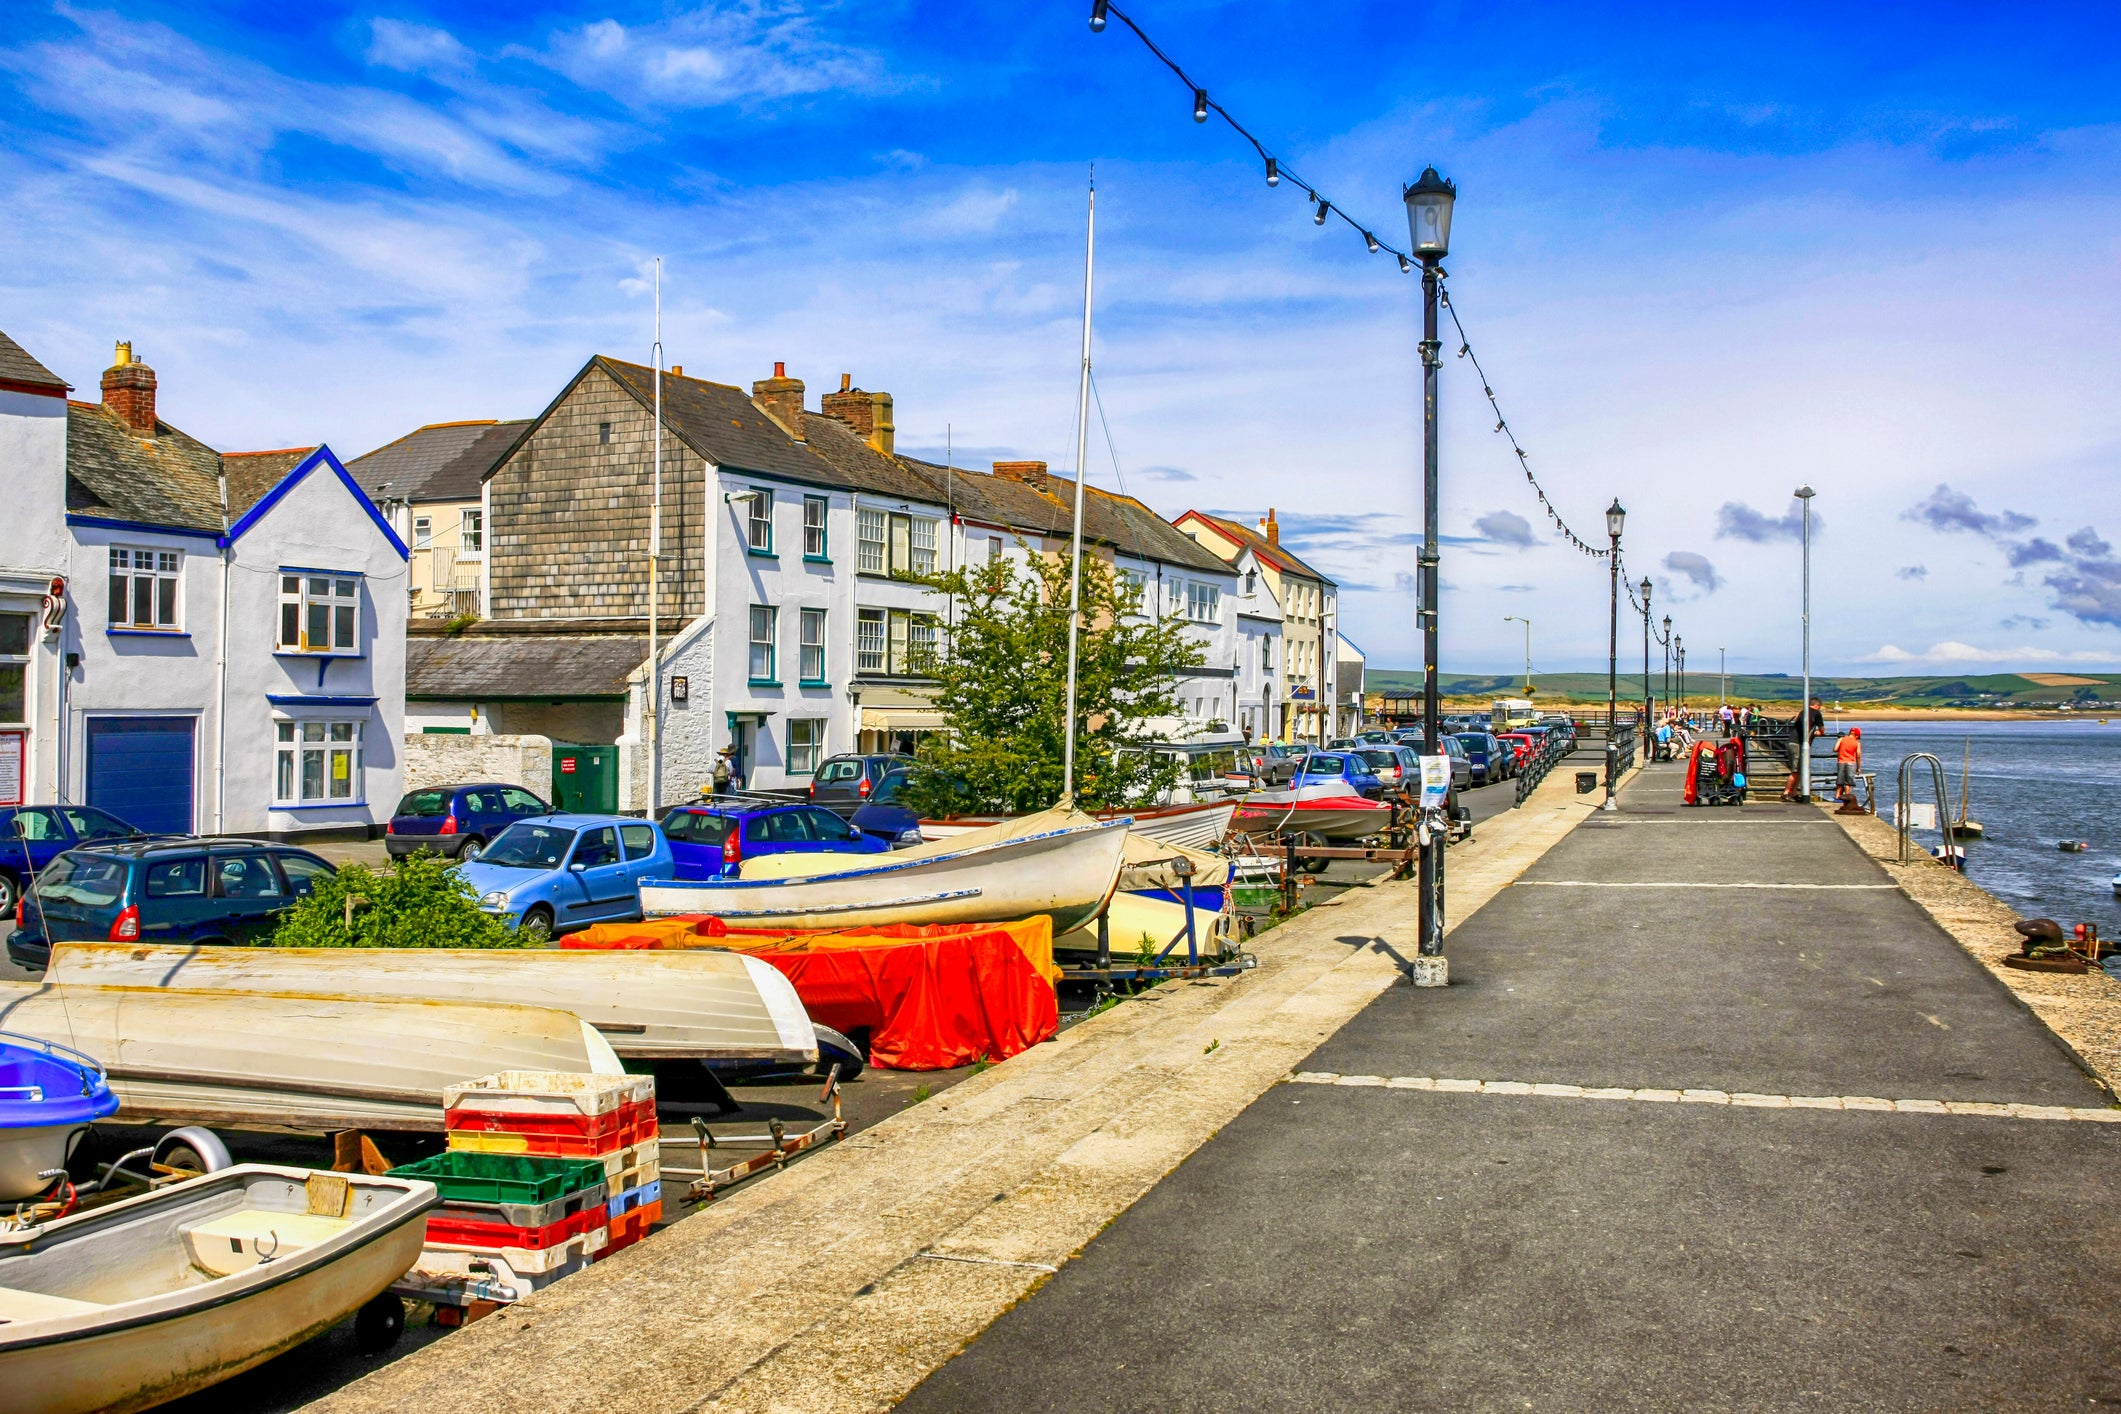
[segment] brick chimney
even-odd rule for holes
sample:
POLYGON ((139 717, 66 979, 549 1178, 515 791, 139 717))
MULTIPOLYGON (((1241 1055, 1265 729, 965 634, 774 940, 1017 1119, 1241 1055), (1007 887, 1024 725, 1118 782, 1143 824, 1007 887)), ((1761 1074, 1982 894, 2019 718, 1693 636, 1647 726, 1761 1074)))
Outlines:
POLYGON ((865 391, 851 386, 851 374, 843 374, 839 391, 825 395, 821 400, 821 411, 849 425, 876 450, 886 455, 893 455, 895 447, 895 428, 893 420, 893 397, 887 393, 865 391))
POLYGON ((1270 507, 1266 516, 1257 523, 1259 532, 1271 546, 1279 546, 1279 527, 1274 508, 1270 507))
POLYGON ((992 464, 992 471, 995 476, 1024 484, 1042 493, 1050 493, 1050 479, 1047 462, 1041 461, 997 461, 992 464))
POLYGON ((134 361, 131 342, 116 343, 114 365, 103 373, 101 383, 103 404, 119 417, 136 437, 151 438, 156 435, 156 374, 148 365, 134 361))
POLYGON ((801 380, 787 377, 784 361, 775 361, 773 377, 755 381, 752 390, 753 401, 783 426, 797 441, 805 440, 803 397, 805 386, 801 380))

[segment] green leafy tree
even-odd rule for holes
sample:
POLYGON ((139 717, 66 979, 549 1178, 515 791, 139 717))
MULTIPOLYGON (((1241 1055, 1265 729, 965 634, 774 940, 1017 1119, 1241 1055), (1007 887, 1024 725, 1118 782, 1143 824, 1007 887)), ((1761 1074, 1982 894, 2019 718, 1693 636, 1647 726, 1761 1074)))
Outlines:
POLYGON ((422 850, 382 873, 355 863, 341 868, 333 877, 318 879, 311 894, 285 913, 272 941, 275 947, 399 948, 502 948, 528 945, 515 931, 479 908, 472 887, 441 858, 422 850), (349 930, 347 898, 354 898, 349 930))
MULTIPOLYGON (((938 652, 915 666, 935 679, 947 729, 924 740, 904 798, 920 814, 1023 813, 1049 808, 1063 796, 1069 572, 1066 558, 1034 555, 1029 573, 1007 558, 923 578, 955 601, 955 622, 938 652)), ((1077 805, 1088 810, 1144 805, 1173 784, 1181 766, 1170 754, 1131 750, 1155 740, 1145 726, 1152 718, 1180 716, 1175 675, 1204 661, 1181 620, 1153 621, 1140 615, 1140 593, 1096 556, 1085 555, 1082 565, 1078 674, 1077 805)))

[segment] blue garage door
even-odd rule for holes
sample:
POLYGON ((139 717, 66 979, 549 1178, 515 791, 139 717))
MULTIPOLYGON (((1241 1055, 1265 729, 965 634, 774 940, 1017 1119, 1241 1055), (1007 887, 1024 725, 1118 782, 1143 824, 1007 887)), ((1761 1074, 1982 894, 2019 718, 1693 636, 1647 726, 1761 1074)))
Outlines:
POLYGON ((144 831, 188 834, 193 830, 194 718, 144 717, 92 717, 87 720, 87 801, 144 831))

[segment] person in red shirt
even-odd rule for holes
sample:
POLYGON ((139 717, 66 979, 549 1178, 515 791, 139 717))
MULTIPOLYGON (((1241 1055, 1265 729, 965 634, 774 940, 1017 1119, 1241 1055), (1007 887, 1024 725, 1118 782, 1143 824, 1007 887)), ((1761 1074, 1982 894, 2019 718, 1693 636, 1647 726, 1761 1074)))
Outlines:
POLYGON ((1835 747, 1837 770, 1836 796, 1845 806, 1855 801, 1855 793, 1862 762, 1861 728, 1852 728, 1839 738, 1835 747))

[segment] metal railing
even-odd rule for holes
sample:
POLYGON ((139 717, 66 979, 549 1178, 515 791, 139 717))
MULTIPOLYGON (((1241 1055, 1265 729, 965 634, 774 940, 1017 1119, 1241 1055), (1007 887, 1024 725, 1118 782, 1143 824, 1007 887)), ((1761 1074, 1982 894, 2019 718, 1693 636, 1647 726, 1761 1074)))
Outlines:
POLYGON ((1937 805, 1938 820, 1948 855, 1953 842, 1953 833, 1948 813, 1949 803, 1942 763, 1938 757, 1928 752, 1916 752, 1908 755, 1900 762, 1896 806, 1899 853, 1899 863, 1910 862, 1910 831, 1912 826, 1913 802, 1911 798, 1914 763, 1926 760, 1932 767, 1937 805))

